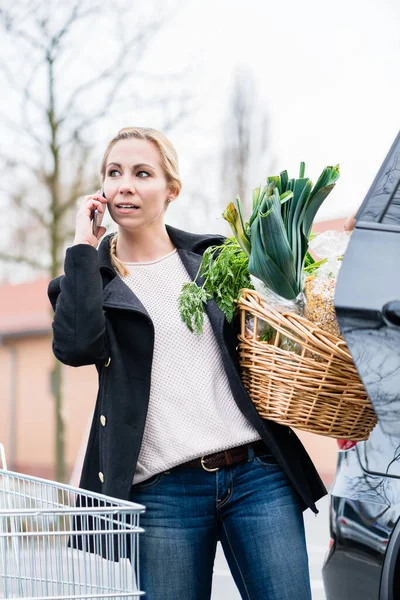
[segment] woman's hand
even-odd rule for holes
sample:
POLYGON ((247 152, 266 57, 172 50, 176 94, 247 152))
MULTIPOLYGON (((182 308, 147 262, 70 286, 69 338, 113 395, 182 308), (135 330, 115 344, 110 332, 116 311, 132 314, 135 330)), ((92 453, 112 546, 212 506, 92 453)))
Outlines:
POLYGON ((101 226, 96 237, 93 233, 93 222, 92 218, 95 209, 104 214, 107 204, 107 200, 103 197, 99 191, 95 194, 85 196, 82 205, 77 212, 75 236, 73 245, 82 244, 88 244, 96 248, 97 248, 99 240, 104 234, 107 228, 101 226))

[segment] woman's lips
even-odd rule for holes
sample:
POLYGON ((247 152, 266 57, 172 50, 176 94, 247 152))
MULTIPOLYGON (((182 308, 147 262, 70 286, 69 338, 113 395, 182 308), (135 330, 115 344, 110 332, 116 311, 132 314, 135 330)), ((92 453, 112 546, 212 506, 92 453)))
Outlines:
POLYGON ((126 204, 127 205, 116 205, 115 207, 116 211, 122 214, 127 214, 132 213, 139 210, 139 207, 134 205, 130 205, 126 204))

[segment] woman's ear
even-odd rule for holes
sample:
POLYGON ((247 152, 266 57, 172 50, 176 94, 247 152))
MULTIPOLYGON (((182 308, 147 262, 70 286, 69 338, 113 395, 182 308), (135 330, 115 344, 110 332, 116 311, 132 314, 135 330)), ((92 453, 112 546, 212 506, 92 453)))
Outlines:
POLYGON ((174 200, 176 199, 179 194, 179 190, 177 188, 171 187, 170 189, 169 187, 169 192, 167 198, 167 202, 168 204, 174 200))

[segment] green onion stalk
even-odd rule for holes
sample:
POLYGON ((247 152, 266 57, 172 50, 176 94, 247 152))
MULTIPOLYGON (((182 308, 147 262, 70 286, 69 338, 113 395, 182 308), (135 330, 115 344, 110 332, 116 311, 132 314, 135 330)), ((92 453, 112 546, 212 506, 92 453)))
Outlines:
POLYGON ((315 216, 324 201, 333 189, 340 174, 339 165, 326 167, 314 186, 309 178, 305 177, 305 164, 301 163, 298 179, 289 179, 287 171, 281 172, 279 176, 268 177, 263 188, 259 187, 253 190, 253 199, 252 213, 248 221, 244 222, 241 198, 237 196, 234 203, 230 203, 222 215, 227 220, 237 241, 249 258, 248 270, 250 274, 262 282, 266 288, 286 300, 295 300, 303 292, 304 282, 304 267, 310 267, 314 261, 308 251, 308 245, 315 216))

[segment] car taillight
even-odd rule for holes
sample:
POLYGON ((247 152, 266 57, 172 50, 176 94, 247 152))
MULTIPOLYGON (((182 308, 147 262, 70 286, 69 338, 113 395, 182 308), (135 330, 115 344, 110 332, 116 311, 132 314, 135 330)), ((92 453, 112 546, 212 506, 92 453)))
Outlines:
POLYGON ((340 451, 345 451, 350 449, 354 447, 357 443, 357 441, 346 440, 340 439, 338 439, 336 440, 340 451))
POLYGON ((333 547, 334 543, 334 540, 331 538, 329 542, 329 550, 333 547))

